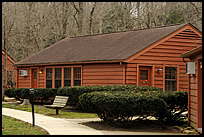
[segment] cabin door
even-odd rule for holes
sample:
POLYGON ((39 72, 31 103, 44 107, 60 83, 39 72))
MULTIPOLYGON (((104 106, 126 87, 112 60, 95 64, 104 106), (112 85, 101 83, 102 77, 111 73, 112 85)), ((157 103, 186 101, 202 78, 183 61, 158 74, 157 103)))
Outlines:
POLYGON ((32 80, 31 87, 33 88, 37 88, 38 77, 37 68, 36 69, 32 69, 32 75, 31 73, 32 80))
POLYGON ((147 66, 140 66, 139 69, 139 84, 137 85, 141 85, 146 86, 144 85, 148 86, 151 86, 151 67, 147 66))

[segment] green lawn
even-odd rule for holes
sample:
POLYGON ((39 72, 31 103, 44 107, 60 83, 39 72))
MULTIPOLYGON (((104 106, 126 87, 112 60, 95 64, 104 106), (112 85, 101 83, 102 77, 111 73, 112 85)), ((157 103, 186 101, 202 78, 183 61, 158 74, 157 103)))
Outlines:
POLYGON ((45 130, 41 128, 36 126, 34 127, 30 124, 13 118, 5 116, 2 115, 2 135, 48 135, 48 134, 45 130))
MULTIPOLYGON (((44 106, 38 105, 34 105, 34 107, 35 113, 42 114, 49 116, 55 117, 58 118, 63 118, 74 119, 91 118, 98 118, 97 114, 91 113, 75 112, 66 112, 66 110, 59 110, 59 115, 54 115, 56 114, 56 110, 54 109, 45 108, 44 106)), ((2 104, 2 107, 16 109, 25 111, 32 112, 32 110, 31 105, 27 105, 11 104, 2 104)))

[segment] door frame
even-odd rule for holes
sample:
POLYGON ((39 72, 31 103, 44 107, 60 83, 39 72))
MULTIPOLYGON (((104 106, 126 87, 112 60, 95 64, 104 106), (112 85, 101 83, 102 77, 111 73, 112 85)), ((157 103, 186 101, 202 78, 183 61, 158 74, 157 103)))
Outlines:
POLYGON ((150 86, 154 87, 154 75, 155 65, 141 64, 137 64, 137 84, 135 85, 139 85, 139 67, 151 67, 151 76, 150 77, 151 81, 151 85, 150 86))
POLYGON ((31 72, 30 77, 30 87, 34 86, 33 85, 32 80, 33 82, 33 69, 36 69, 37 71, 37 87, 35 88, 38 88, 39 82, 39 68, 37 67, 31 67, 30 70, 30 74, 31 72))

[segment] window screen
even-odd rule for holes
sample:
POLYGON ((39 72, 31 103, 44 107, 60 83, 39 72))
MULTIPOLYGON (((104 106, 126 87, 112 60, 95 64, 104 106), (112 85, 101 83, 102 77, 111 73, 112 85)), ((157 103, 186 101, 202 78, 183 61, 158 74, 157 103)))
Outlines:
POLYGON ((64 86, 71 86, 71 68, 64 68, 64 86))
POLYGON ((81 68, 79 67, 74 67, 74 86, 80 86, 81 84, 81 68))
POLYGON ((12 86, 12 71, 7 71, 7 86, 12 86))
POLYGON ((140 70, 140 80, 148 80, 148 70, 140 70))
POLYGON ((165 67, 165 90, 168 91, 176 91, 177 89, 177 68, 175 67, 165 67))
POLYGON ((46 88, 52 88, 52 68, 46 68, 46 88))
POLYGON ((57 88, 61 87, 61 76, 62 78, 61 68, 55 68, 55 88, 57 88))

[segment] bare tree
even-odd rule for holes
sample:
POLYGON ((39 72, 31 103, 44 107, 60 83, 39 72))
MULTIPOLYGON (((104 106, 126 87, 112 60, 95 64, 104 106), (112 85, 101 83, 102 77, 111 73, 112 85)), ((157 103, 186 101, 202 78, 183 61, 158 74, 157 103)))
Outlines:
POLYGON ((92 23, 93 25, 93 14, 95 10, 97 3, 98 2, 94 2, 93 6, 90 13, 89 20, 89 34, 93 34, 92 23))
POLYGON ((71 2, 71 3, 75 10, 75 14, 73 16, 76 22, 78 29, 78 35, 82 35, 83 25, 83 16, 84 6, 84 2, 71 2))
POLYGON ((10 5, 6 3, 3 3, 2 22, 3 20, 2 25, 2 30, 3 34, 2 36, 3 50, 5 51, 4 60, 3 70, 2 87, 2 101, 4 101, 4 97, 5 85, 7 81, 6 80, 7 64, 8 52, 11 46, 12 46, 9 41, 11 39, 12 33, 12 29, 13 29, 15 24, 16 10, 16 6, 14 3, 14 10, 12 10, 13 15, 12 17, 14 18, 10 18, 4 14, 12 9, 9 8, 10 5))
POLYGON ((156 26, 160 26, 179 23, 185 23, 190 22, 202 31, 202 2, 115 2, 117 3, 109 2, 28 2, 4 2, 2 6, 3 12, 2 17, 2 35, 7 35, 8 27, 3 28, 5 23, 6 27, 14 21, 11 33, 7 37, 2 37, 2 42, 4 38, 9 40, 4 42, 12 46, 8 52, 17 61, 19 61, 30 55, 43 49, 68 36, 76 36, 89 34, 90 35, 100 33, 104 33, 136 29, 151 28, 156 26), (7 30, 3 33, 3 29, 7 30), (15 9, 16 13, 14 14, 15 9))

